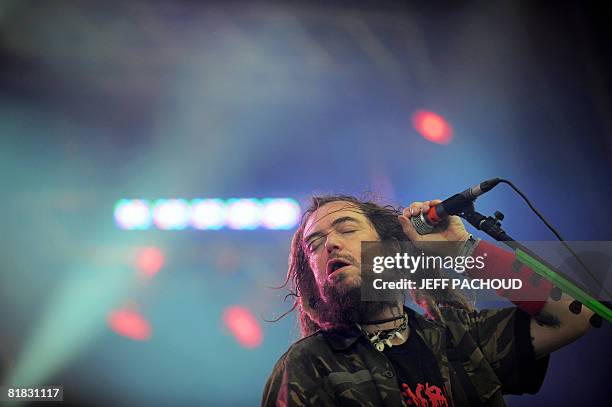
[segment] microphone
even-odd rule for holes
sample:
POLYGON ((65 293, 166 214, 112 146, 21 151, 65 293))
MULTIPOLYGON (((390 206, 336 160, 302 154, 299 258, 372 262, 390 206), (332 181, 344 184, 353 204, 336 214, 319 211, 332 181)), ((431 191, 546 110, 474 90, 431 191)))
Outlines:
POLYGON ((422 213, 417 217, 411 217, 410 220, 416 231, 421 235, 429 234, 440 231, 440 226, 448 216, 460 214, 473 203, 476 198, 492 189, 501 182, 501 178, 493 178, 480 183, 448 198, 440 203, 430 208, 426 214, 422 213))

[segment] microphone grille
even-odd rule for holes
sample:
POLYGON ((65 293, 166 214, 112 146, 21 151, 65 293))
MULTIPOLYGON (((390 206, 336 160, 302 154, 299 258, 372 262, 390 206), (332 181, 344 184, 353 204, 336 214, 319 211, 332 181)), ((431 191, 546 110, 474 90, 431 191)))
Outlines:
POLYGON ((432 233, 434 231, 434 227, 427 223, 427 222, 422 212, 418 217, 411 217, 410 220, 417 233, 421 235, 424 235, 432 233))

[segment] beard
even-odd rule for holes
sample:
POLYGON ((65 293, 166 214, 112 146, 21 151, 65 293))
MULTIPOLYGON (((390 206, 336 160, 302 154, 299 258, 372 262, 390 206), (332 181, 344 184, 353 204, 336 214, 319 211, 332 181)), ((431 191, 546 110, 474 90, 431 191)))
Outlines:
POLYGON ((393 300, 377 301, 366 301, 362 300, 361 287, 357 286, 338 288, 338 285, 325 285, 323 291, 323 296, 324 300, 317 305, 318 321, 319 325, 325 329, 340 329, 352 326, 356 323, 362 323, 377 319, 382 312, 389 308, 397 308, 402 309, 404 302, 404 296, 400 292, 393 300))

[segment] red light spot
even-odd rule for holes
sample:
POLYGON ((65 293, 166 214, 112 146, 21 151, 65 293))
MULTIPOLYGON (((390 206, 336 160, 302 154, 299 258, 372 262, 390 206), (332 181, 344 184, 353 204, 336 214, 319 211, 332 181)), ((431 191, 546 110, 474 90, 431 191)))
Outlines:
POLYGON ((223 313, 222 319, 225 325, 230 331, 241 345, 247 348, 254 348, 260 345, 263 340, 263 334, 259 323, 249 310, 243 307, 237 306, 229 306, 223 313))
POLYGON ((139 274, 145 277, 152 277, 158 272, 159 272, 163 265, 165 260, 162 252, 159 248, 152 247, 142 249, 137 253, 136 262, 136 266, 139 270, 139 274))
POLYGON ((442 144, 449 144, 452 139, 453 133, 452 129, 446 120, 441 116, 430 111, 420 110, 413 114, 412 119, 414 128, 426 139, 435 143, 442 144))
POLYGON ((135 340, 148 340, 151 336, 151 329, 149 323, 137 312, 129 310, 118 310, 111 313, 108 318, 108 323, 113 331, 122 336, 135 340))

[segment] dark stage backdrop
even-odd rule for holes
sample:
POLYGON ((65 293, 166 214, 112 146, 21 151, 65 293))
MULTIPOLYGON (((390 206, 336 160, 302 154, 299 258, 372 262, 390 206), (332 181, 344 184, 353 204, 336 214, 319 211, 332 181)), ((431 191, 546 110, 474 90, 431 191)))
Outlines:
MULTIPOLYGON (((411 201, 445 197, 490 177, 505 177, 520 186, 567 240, 612 240, 610 225, 612 138, 609 31, 604 10, 577 2, 469 2, 429 5, 420 3, 284 2, 104 1, 4 1, 0 3, 0 169, 2 217, 0 232, 0 364, 5 381, 15 377, 31 383, 64 384, 67 399, 76 404, 256 405, 274 362, 298 336, 294 313, 277 323, 264 323, 290 307, 283 291, 268 288, 283 282, 293 227, 278 229, 161 230, 153 224, 146 230, 122 230, 114 217, 120 199, 291 198, 301 203, 313 192, 375 193, 391 204, 408 205, 411 201), (416 111, 435 112, 453 129, 446 144, 429 141, 413 127, 416 111)), ((610 397, 612 329, 607 325, 553 355, 545 382, 539 394, 507 398, 510 406, 604 404, 610 397)), ((480 212, 503 211, 505 229, 520 240, 554 240, 552 235, 505 185, 477 201, 480 212)))

